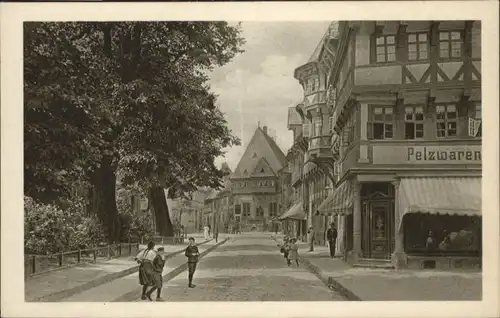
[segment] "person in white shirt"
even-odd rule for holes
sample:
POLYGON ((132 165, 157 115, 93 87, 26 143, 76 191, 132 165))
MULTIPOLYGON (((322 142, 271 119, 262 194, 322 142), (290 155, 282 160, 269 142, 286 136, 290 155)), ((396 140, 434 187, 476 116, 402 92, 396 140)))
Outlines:
POLYGON ((153 266, 153 262, 157 255, 157 254, 154 250, 154 246, 155 246, 154 242, 149 242, 146 249, 139 252, 136 257, 135 260, 140 264, 139 269, 139 282, 143 287, 142 292, 141 299, 144 300, 148 298, 151 300, 150 295, 147 291, 147 286, 154 286, 154 279, 153 277, 154 273, 153 266))
POLYGON ((209 240, 209 228, 208 226, 204 226, 203 231, 204 229, 204 237, 205 241, 209 240))

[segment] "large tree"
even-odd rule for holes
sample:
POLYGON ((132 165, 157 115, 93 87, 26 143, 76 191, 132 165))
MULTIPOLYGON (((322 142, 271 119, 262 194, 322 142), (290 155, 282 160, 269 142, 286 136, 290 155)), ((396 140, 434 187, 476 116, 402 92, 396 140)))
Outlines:
POLYGON ((201 186, 219 186, 222 173, 214 166, 213 159, 222 154, 221 149, 238 141, 228 130, 223 114, 214 106, 215 96, 209 92, 206 74, 213 66, 226 64, 239 52, 242 42, 239 27, 232 27, 223 22, 113 22, 109 23, 48 23, 26 24, 25 32, 25 75, 29 74, 25 87, 25 118, 27 125, 25 132, 25 156, 28 160, 25 170, 27 176, 26 191, 38 198, 51 200, 62 192, 57 190, 67 184, 61 178, 61 171, 81 172, 93 187, 91 198, 96 212, 107 227, 109 241, 115 241, 120 237, 115 195, 116 174, 119 170, 125 183, 139 182, 148 190, 162 235, 171 235, 171 226, 163 189, 168 187, 173 195, 201 186), (64 155, 61 160, 51 161, 60 154, 64 155), (38 117, 39 111, 48 114, 43 118, 38 117), (42 126, 48 126, 41 135, 39 131, 42 126), (45 150, 42 160, 37 155, 45 150), (60 129, 56 134, 52 127, 60 129))

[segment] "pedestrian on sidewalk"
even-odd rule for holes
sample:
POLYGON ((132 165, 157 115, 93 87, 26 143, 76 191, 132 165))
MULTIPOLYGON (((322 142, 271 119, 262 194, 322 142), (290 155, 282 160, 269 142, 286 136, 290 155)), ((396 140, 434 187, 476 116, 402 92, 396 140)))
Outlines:
POLYGON ((148 286, 153 286, 153 277, 154 273, 153 266, 153 262, 157 254, 154 250, 155 242, 149 242, 146 249, 138 253, 135 259, 140 265, 139 268, 139 283, 143 286, 142 291, 141 299, 146 300, 148 296, 147 291, 148 286))
POLYGON ((336 242, 338 234, 338 232, 334 223, 332 223, 331 222, 330 227, 327 232, 327 238, 330 251, 330 254, 331 258, 334 258, 335 254, 336 242))
POLYGON ((288 255, 289 257, 289 250, 290 252, 289 245, 289 237, 285 235, 285 236, 283 239, 283 244, 280 250, 281 250, 284 255, 284 257, 286 260, 288 266, 292 265, 291 264, 288 255))
POLYGON ((157 294, 156 301, 164 301, 161 297, 161 293, 163 282, 163 269, 166 261, 163 247, 159 247, 157 251, 157 255, 153 261, 153 286, 150 290, 146 295, 151 302, 151 296, 155 289, 157 290, 157 294))
POLYGON ((288 266, 290 266, 293 260, 294 262, 295 260, 297 267, 299 267, 298 254, 298 245, 296 244, 297 240, 296 238, 292 238, 290 242, 289 247, 288 260, 289 258, 288 266))
POLYGON ((204 236, 205 241, 208 241, 209 239, 209 227, 205 225, 203 228, 204 236))
POLYGON ((198 247, 194 245, 195 241, 194 237, 190 237, 189 240, 189 245, 186 249, 185 252, 185 256, 188 257, 188 282, 189 280, 188 286, 189 288, 193 288, 196 286, 192 284, 193 277, 196 269, 197 261, 198 263, 200 253, 199 252, 198 247))
POLYGON ((309 252, 315 251, 314 250, 314 246, 315 234, 314 230, 312 226, 310 226, 307 233, 308 234, 309 252))

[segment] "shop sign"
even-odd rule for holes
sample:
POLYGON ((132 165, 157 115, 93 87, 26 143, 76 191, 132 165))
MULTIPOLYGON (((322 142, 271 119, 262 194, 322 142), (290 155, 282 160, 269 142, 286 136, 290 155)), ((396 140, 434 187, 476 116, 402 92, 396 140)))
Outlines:
POLYGON ((373 163, 376 164, 481 164, 482 156, 481 146, 475 145, 433 146, 413 146, 381 145, 373 146, 373 163))

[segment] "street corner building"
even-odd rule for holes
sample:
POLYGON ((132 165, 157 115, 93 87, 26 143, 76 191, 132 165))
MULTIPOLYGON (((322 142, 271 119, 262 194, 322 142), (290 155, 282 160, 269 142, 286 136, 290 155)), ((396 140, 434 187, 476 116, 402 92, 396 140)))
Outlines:
POLYGON ((353 265, 375 264, 389 268, 481 268, 481 232, 481 26, 479 21, 339 21, 331 24, 307 63, 296 68, 294 75, 304 89, 304 99, 295 106, 289 108, 288 127, 294 133, 294 143, 287 155, 291 173, 292 205, 281 217, 288 232, 302 238, 309 225, 314 227, 317 244, 325 244, 326 230, 331 222, 338 227, 337 254, 353 265))
POLYGON ((286 191, 290 188, 286 186, 289 182, 288 178, 289 174, 287 162, 284 154, 268 131, 267 126, 258 126, 233 173, 227 165, 223 166, 227 171, 223 189, 212 193, 205 202, 204 216, 206 223, 219 230, 238 229, 243 232, 248 231, 277 231, 280 222, 276 219, 288 198, 286 191))

